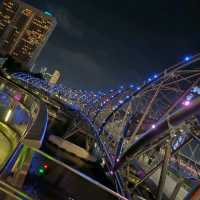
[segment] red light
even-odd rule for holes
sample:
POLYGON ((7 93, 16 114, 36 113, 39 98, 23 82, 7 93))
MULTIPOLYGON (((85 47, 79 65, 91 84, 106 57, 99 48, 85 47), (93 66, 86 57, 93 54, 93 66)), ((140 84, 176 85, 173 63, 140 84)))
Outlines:
POLYGON ((46 169, 48 169, 48 164, 45 164, 42 166, 46 169))

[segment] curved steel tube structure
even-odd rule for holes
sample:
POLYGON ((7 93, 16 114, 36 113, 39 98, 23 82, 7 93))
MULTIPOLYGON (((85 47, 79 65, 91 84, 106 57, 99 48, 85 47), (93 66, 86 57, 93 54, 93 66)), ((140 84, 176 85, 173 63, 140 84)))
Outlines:
MULTIPOLYGON (((130 199, 138 193, 146 198, 154 198, 160 199, 159 195, 155 197, 155 187, 159 189, 159 194, 163 191, 165 194, 163 183, 167 181, 166 170, 180 172, 179 168, 185 165, 193 167, 187 167, 184 178, 188 180, 187 173, 197 178, 200 171, 199 166, 190 162, 184 156, 187 148, 191 148, 194 143, 198 146, 198 142, 195 138, 199 138, 200 130, 199 114, 200 108, 200 56, 199 53, 188 61, 181 62, 173 66, 168 68, 162 73, 153 75, 149 79, 139 86, 131 86, 118 89, 112 90, 105 94, 101 94, 88 91, 77 90, 66 88, 61 85, 49 85, 47 81, 36 78, 30 74, 18 73, 12 75, 12 78, 19 84, 27 86, 37 93, 38 91, 75 109, 83 115, 87 122, 93 128, 96 141, 103 159, 101 159, 106 161, 106 165, 110 172, 110 176, 114 179, 119 192, 130 199), (159 169, 163 172, 159 175, 161 182, 157 184, 154 176, 159 169), (170 158, 166 158, 165 153, 168 143, 170 147, 170 158), (191 173, 192 169, 195 173, 191 173)), ((199 159, 192 154, 192 160, 199 159)), ((167 195, 172 195, 169 191, 167 195)))

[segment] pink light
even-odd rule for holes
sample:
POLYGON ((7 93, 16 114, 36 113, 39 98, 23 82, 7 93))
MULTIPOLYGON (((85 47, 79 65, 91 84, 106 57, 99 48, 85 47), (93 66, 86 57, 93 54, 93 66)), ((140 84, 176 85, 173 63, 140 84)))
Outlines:
POLYGON ((16 94, 14 97, 14 98, 16 101, 20 101, 22 97, 21 94, 16 94))
POLYGON ((182 103, 184 106, 188 106, 192 103, 191 102, 187 100, 182 103))

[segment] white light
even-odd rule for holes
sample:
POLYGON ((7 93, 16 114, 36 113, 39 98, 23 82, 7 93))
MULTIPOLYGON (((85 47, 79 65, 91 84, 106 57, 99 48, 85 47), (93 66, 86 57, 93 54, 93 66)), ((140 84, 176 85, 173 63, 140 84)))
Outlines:
POLYGON ((9 122, 8 121, 11 115, 12 111, 10 108, 7 113, 5 118, 5 122, 9 122))
POLYGON ((190 56, 186 56, 184 59, 186 61, 188 61, 192 58, 190 56))
POLYGON ((154 76, 155 79, 159 77, 158 76, 156 73, 154 76))
POLYGON ((154 123, 151 127, 153 128, 151 129, 155 129, 156 127, 156 125, 154 123))
POLYGON ((119 100, 119 104, 123 104, 123 100, 119 100))
POLYGON ((102 162, 101 165, 104 166, 105 166, 106 163, 104 158, 103 160, 102 158, 102 162))

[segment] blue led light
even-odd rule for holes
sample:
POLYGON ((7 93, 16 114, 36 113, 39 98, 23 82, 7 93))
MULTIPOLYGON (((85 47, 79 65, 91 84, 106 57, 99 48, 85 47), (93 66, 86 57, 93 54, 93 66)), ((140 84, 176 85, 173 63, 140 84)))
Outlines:
POLYGON ((154 77, 155 79, 159 77, 158 76, 156 73, 153 77, 154 77))
POLYGON ((184 58, 184 62, 185 60, 186 62, 190 60, 191 60, 191 56, 187 56, 184 58))

